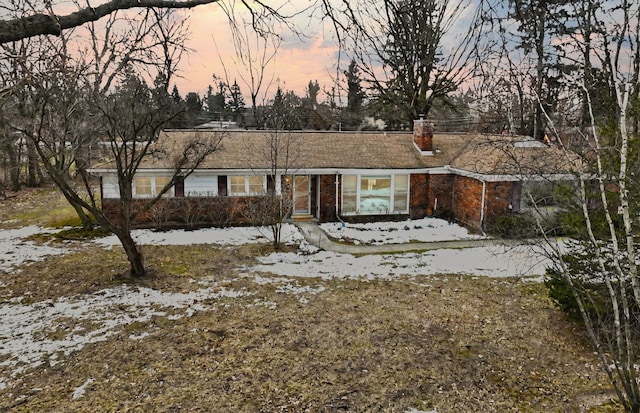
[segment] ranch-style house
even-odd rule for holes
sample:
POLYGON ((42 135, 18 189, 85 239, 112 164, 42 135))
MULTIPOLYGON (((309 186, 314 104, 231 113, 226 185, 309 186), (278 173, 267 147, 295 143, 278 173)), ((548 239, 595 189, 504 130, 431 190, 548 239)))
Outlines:
MULTIPOLYGON (((219 149, 208 157, 194 172, 178 182, 158 203, 155 212, 151 210, 139 220, 138 225, 151 225, 154 213, 164 213, 163 220, 179 225, 188 221, 199 225, 251 223, 250 205, 252 201, 274 192, 290 202, 290 219, 316 219, 321 222, 334 221, 366 221, 425 217, 435 215, 448 217, 475 231, 484 231, 501 216, 519 213, 527 207, 523 189, 550 179, 570 179, 571 162, 560 148, 520 136, 443 133, 434 133, 431 122, 415 119, 413 132, 370 132, 233 130, 223 132, 211 130, 168 130, 161 133, 155 145, 162 145, 166 152, 179 149, 181 143, 197 135, 223 133, 219 149)), ((168 181, 172 173, 171 156, 160 157, 148 156, 137 170, 133 186, 133 198, 152 198, 168 181)), ((103 210, 116 218, 119 193, 115 171, 108 166, 91 169, 100 179, 103 210)))

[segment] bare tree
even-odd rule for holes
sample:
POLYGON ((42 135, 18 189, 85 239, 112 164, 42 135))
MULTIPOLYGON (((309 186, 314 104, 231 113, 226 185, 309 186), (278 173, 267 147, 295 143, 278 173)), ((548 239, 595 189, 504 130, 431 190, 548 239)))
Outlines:
POLYGON ((6 124, 31 147, 37 160, 34 164, 43 166, 49 177, 59 188, 77 214, 85 228, 92 227, 93 220, 80 205, 74 201, 74 178, 78 168, 86 168, 90 162, 91 148, 101 148, 98 138, 102 133, 90 119, 94 113, 92 95, 107 94, 117 76, 121 76, 124 70, 140 69, 144 73, 158 73, 162 80, 157 93, 166 93, 167 83, 185 49, 184 42, 186 34, 184 21, 176 18, 171 10, 144 10, 136 16, 126 18, 115 13, 99 25, 93 22, 86 26, 86 36, 78 34, 69 40, 65 35, 57 38, 30 39, 20 42, 29 46, 19 48, 20 54, 16 53, 16 44, 4 45, 5 53, 12 57, 6 60, 7 65, 0 73, 7 74, 18 73, 11 77, 13 86, 3 106, 6 124))
MULTIPOLYGON (((126 38, 112 45, 111 51, 122 50, 131 63, 122 65, 110 52, 94 54, 94 60, 74 62, 65 52, 65 42, 47 59, 38 59, 33 70, 18 83, 26 93, 26 99, 17 101, 30 110, 21 111, 25 116, 11 120, 12 129, 34 145, 39 155, 39 160, 67 199, 81 215, 85 211, 119 238, 127 255, 133 276, 142 276, 145 272, 142 255, 131 235, 131 230, 139 216, 148 212, 162 195, 171 189, 177 180, 189 174, 210 153, 216 149, 219 139, 200 138, 185 142, 176 148, 161 148, 156 142, 160 131, 167 121, 179 112, 164 87, 151 88, 133 73, 133 65, 146 63, 136 58, 143 49, 149 51, 146 24, 140 24, 141 32, 128 48, 122 47, 126 38), (105 147, 118 172, 118 181, 121 202, 115 218, 107 214, 101 209, 99 196, 95 191, 93 178, 87 172, 89 165, 82 153, 89 141, 100 147, 105 147), (155 198, 140 202, 133 199, 132 183, 138 167, 144 158, 151 156, 171 157, 174 169, 171 179, 155 198), (96 136, 102 136, 101 142, 95 143, 96 136), (95 71, 88 69, 93 67, 100 69, 95 71)), ((12 104, 15 99, 6 99, 5 106, 12 104)), ((153 54, 143 52, 146 57, 153 59, 153 54)), ((16 86, 8 97, 15 96, 16 86)), ((158 64, 157 68, 164 69, 166 65, 158 64)))
POLYGON ((402 0, 369 0, 355 3, 346 1, 340 2, 341 7, 327 6, 329 15, 336 22, 345 50, 356 63, 364 81, 373 92, 373 98, 382 105, 391 105, 399 110, 406 122, 411 122, 421 114, 426 115, 434 104, 446 104, 446 96, 455 90, 471 73, 469 65, 472 61, 472 52, 476 45, 476 17, 471 3, 464 0, 421 0, 417 2, 402 0), (468 29, 459 34, 454 33, 454 25, 460 22, 464 16, 464 23, 468 29))
POLYGON ((14 191, 19 190, 21 186, 20 181, 20 154, 19 147, 16 143, 17 138, 12 129, 8 127, 4 122, 0 121, 0 168, 4 171, 0 186, 3 190, 8 189, 14 191))
POLYGON ((290 217, 294 207, 294 202, 292 194, 294 174, 301 167, 305 157, 305 150, 299 134, 292 134, 290 130, 286 130, 281 126, 289 124, 287 118, 291 115, 289 107, 274 105, 269 116, 274 127, 264 132, 261 139, 250 142, 246 152, 252 154, 251 159, 257 159, 260 165, 250 164, 255 174, 261 174, 266 170, 262 165, 267 165, 266 169, 268 180, 267 193, 260 197, 251 205, 248 212, 252 220, 270 228, 273 247, 277 250, 281 248, 282 240, 282 228, 286 219, 290 217))
MULTIPOLYGON (((275 74, 268 75, 267 68, 275 62, 275 58, 282 41, 279 34, 259 32, 252 29, 251 23, 244 21, 233 23, 233 37, 237 61, 233 62, 235 67, 240 70, 236 73, 248 88, 251 101, 251 113, 254 124, 258 122, 259 116, 257 112, 258 104, 258 99, 262 94, 262 100, 266 100, 266 95, 275 78, 275 74)), ((231 85, 229 74, 224 59, 219 55, 219 59, 224 71, 226 84, 231 85)))
MULTIPOLYGON (((588 133, 579 133, 580 145, 572 145, 582 157, 582 168, 575 173, 576 189, 571 193, 577 220, 572 232, 573 241, 561 245, 548 238, 547 252, 555 264, 550 272, 551 280, 561 280, 570 292, 590 338, 622 406, 626 412, 640 412, 640 395, 638 370, 640 337, 640 280, 638 272, 637 230, 638 202, 640 198, 638 177, 640 172, 637 160, 640 154, 637 134, 628 126, 633 125, 638 103, 631 98, 639 86, 640 65, 633 63, 638 61, 637 39, 640 32, 638 21, 640 9, 637 3, 624 1, 614 7, 604 6, 598 13, 598 27, 607 29, 590 39, 594 61, 599 63, 600 69, 606 71, 615 100, 615 116, 612 122, 597 116, 590 101, 591 94, 584 85, 582 78, 570 79, 587 99, 591 127, 588 133)), ((564 148, 565 137, 556 131, 559 145, 564 148)), ((551 118, 546 121, 553 125, 551 118)))
POLYGON ((0 60, 0 81, 4 90, 0 97, 0 103, 4 103, 4 109, 0 114, 6 127, 4 142, 9 154, 15 154, 18 168, 14 176, 13 186, 18 189, 22 183, 32 187, 40 185, 42 176, 36 150, 32 141, 27 140, 10 127, 11 120, 26 117, 30 111, 30 92, 33 81, 33 73, 47 61, 41 52, 41 48, 38 42, 28 39, 20 42, 1 46, 0 52, 4 58, 0 60))
MULTIPOLYGON (((177 9, 191 8, 201 5, 216 3, 220 3, 220 0, 109 0, 93 6, 87 2, 86 6, 72 13, 63 15, 54 12, 52 2, 45 2, 46 7, 41 10, 32 9, 26 14, 10 19, 0 20, 0 44, 17 41, 23 39, 40 35, 52 35, 59 36, 66 30, 99 20, 114 13, 119 10, 125 10, 139 8, 158 8, 177 9)), ((266 32, 269 26, 263 26, 262 18, 269 16, 279 19, 283 17, 276 9, 260 1, 243 2, 243 6, 249 10, 254 17, 253 23, 255 28, 266 32)), ((12 5, 1 7, 6 10, 13 11, 12 5)))
POLYGON ((96 104, 99 109, 98 119, 108 138, 107 142, 113 163, 113 168, 117 171, 119 195, 117 217, 108 216, 101 208, 86 170, 79 170, 89 200, 85 200, 76 193, 76 201, 93 214, 101 225, 108 229, 119 238, 127 255, 133 276, 143 276, 145 272, 142 254, 131 235, 131 230, 140 216, 148 211, 180 180, 191 174, 205 159, 208 155, 216 150, 223 135, 219 134, 208 138, 197 135, 185 142, 176 142, 158 141, 158 136, 165 123, 176 114, 157 91, 150 89, 139 79, 130 75, 122 82, 114 93, 103 97, 98 95, 96 104), (150 157, 170 159, 173 171, 167 182, 153 198, 141 200, 134 199, 133 184, 138 168, 145 158, 150 157))
MULTIPOLYGON (((11 126, 11 130, 31 145, 37 153, 38 161, 46 171, 48 176, 58 187, 74 209, 85 228, 91 228, 93 220, 81 206, 73 201, 70 191, 74 191, 74 176, 77 167, 88 167, 89 161, 85 156, 88 146, 93 140, 95 133, 89 120, 90 108, 88 97, 90 92, 81 78, 82 68, 74 67, 62 55, 53 55, 47 63, 48 70, 33 74, 32 80, 17 98, 24 103, 20 116, 13 117, 7 121, 11 126)), ((11 107, 5 104, 4 108, 11 107)))

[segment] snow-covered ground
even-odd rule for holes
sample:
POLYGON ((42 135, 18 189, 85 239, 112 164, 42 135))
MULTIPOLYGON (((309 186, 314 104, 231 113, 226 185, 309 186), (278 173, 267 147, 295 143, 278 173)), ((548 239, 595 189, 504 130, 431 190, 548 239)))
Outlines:
MULTIPOLYGON (((178 230, 166 231, 138 230, 133 231, 133 235, 137 242, 142 245, 183 245, 206 244, 231 245, 241 245, 249 243, 260 243, 269 242, 270 232, 270 228, 258 227, 232 227, 228 228, 210 228, 194 230, 178 230)), ((283 242, 294 244, 303 240, 303 237, 294 225, 284 224, 283 229, 282 238, 283 242)), ((95 240, 96 243, 109 247, 120 244, 117 238, 114 235, 95 240)))
MULTIPOLYGON (((0 371, 12 370, 9 377, 0 377, 0 391, 14 379, 20 376, 27 368, 40 366, 46 360, 51 366, 61 362, 60 358, 82 348, 88 344, 107 340, 111 336, 119 332, 122 327, 135 322, 145 322, 156 316, 174 318, 179 318, 207 308, 201 302, 205 300, 214 300, 224 297, 236 297, 249 294, 218 287, 214 282, 193 293, 168 293, 147 288, 136 288, 123 285, 87 295, 62 298, 33 303, 23 304, 20 298, 13 299, 11 303, 0 305, 0 360, 5 356, 9 357, 0 363, 0 371), (180 310, 178 315, 173 314, 172 309, 180 310), (65 320, 73 322, 63 324, 65 320), (12 369, 1 369, 6 366, 12 369)), ((135 335, 129 339, 138 339, 135 335)))
POLYGON ((335 278, 388 279, 403 275, 461 274, 492 277, 525 277, 529 279, 538 280, 544 273, 548 261, 528 246, 509 247, 497 246, 490 246, 460 249, 444 249, 427 251, 418 253, 414 252, 399 254, 378 254, 355 257, 351 255, 324 251, 316 251, 309 254, 291 253, 275 253, 259 258, 260 264, 251 268, 252 271, 270 272, 282 276, 320 277, 324 279, 335 278))
POLYGON ((395 243, 418 242, 428 242, 484 238, 479 235, 470 234, 466 228, 442 219, 434 218, 426 218, 415 220, 410 220, 399 222, 385 222, 358 224, 324 223, 319 225, 327 234, 336 239, 353 242, 355 244, 368 244, 375 245, 395 243))
MULTIPOLYGON (((0 230, 0 271, 8 271, 25 262, 42 260, 45 256, 65 254, 68 249, 57 246, 52 246, 48 244, 41 245, 27 239, 29 237, 46 231, 37 226, 28 226, 18 229, 4 230, 0 230)), ((0 286, 2 286, 2 279, 0 275, 0 286)))
MULTIPOLYGON (((19 296, 0 304, 0 373, 0 390, 9 387, 22 372, 45 362, 52 364, 64 362, 64 355, 80 349, 89 343, 102 341, 122 330, 122 326, 138 321, 144 321, 153 316, 187 317, 207 302, 212 307, 220 297, 246 296, 250 291, 234 291, 221 289, 214 281, 200 280, 201 288, 194 293, 184 294, 121 286, 86 295, 61 298, 44 302, 24 303, 19 296), (74 320, 72 329, 59 323, 64 319, 74 320)), ((301 245, 299 253, 273 253, 260 259, 255 266, 240 269, 242 276, 251 277, 260 283, 277 284, 279 291, 297 295, 322 292, 324 279, 333 278, 389 279, 403 275, 469 274, 477 276, 499 277, 522 276, 535 278, 543 275, 546 262, 526 246, 511 248, 493 246, 459 249, 447 249, 397 254, 371 255, 359 257, 319 250, 307 244, 295 226, 286 224, 284 238, 288 243, 301 245), (318 277, 317 286, 300 288, 295 277, 318 277)), ((460 227, 435 218, 397 223, 350 225, 322 225, 323 229, 333 236, 361 243, 400 243, 412 241, 436 241, 475 238, 460 227)), ((156 232, 147 230, 135 231, 134 236, 140 244, 177 245, 202 244, 234 245, 268 241, 269 231, 263 228, 239 227, 238 228, 156 232)), ((42 245, 23 239, 46 230, 36 227, 27 227, 20 230, 0 230, 0 288, 3 287, 2 272, 14 271, 22 263, 68 252, 73 246, 42 245)), ((114 236, 95 240, 98 245, 110 248, 118 243, 114 236)), ((143 335, 128 337, 132 339, 145 339, 143 335)), ((274 303, 255 303, 260 306, 274 303)))
MULTIPOLYGON (((373 255, 354 257, 350 255, 318 250, 305 244, 302 236, 295 226, 284 224, 283 239, 286 243, 301 244, 301 253, 274 253, 259 259, 260 264, 247 270, 271 273, 291 277, 299 276, 329 278, 391 278, 401 275, 430 275, 447 273, 494 277, 538 277, 544 273, 547 261, 528 246, 506 247, 497 245, 462 249, 443 249, 416 253, 373 255)), ((417 220, 360 224, 325 223, 319 226, 331 237, 362 245, 367 244, 373 245, 472 239, 484 238, 468 232, 465 228, 438 218, 425 218, 417 220)), ((246 227, 235 227, 222 229, 204 229, 193 231, 181 231, 156 232, 149 230, 134 231, 135 237, 140 244, 165 245, 211 244, 236 245, 254 242, 267 242, 270 234, 268 228, 246 227)), ((118 245, 118 240, 113 236, 100 239, 95 242, 107 246, 118 245)))

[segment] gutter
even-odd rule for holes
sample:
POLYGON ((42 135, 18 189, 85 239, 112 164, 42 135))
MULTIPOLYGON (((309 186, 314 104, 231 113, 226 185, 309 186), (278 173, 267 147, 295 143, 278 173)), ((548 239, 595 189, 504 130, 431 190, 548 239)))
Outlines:
POLYGON ((484 229, 484 220, 485 216, 484 216, 486 197, 486 183, 483 179, 482 182, 482 193, 481 200, 480 221, 480 230, 483 236, 486 236, 484 229))

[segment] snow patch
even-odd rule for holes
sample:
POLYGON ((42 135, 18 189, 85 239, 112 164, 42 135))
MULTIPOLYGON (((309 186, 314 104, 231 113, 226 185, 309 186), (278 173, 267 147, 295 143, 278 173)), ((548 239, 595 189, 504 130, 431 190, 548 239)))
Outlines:
POLYGON ((320 224, 321 229, 325 231, 330 237, 344 241, 348 241, 358 244, 377 245, 416 242, 429 242, 486 238, 479 235, 470 234, 466 228, 439 218, 424 218, 422 219, 393 222, 364 223, 358 224, 326 223, 320 224))
POLYGON ((140 340, 150 336, 150 333, 146 332, 143 332, 142 334, 136 335, 133 334, 129 335, 129 339, 132 340, 140 340))
POLYGON ((72 400, 75 400, 80 398, 83 397, 86 391, 87 386, 88 386, 95 381, 93 378, 89 378, 80 386, 74 389, 72 396, 72 400))
POLYGON ((0 390, 8 386, 12 378, 20 375, 29 368, 36 367, 48 361, 50 365, 56 364, 60 353, 66 356, 88 344, 103 341, 120 332, 120 327, 136 322, 146 322, 155 316, 167 317, 167 310, 181 310, 184 315, 191 315, 195 312, 210 308, 202 301, 227 297, 235 298, 248 295, 249 293, 213 287, 205 288, 190 293, 178 293, 164 292, 143 287, 131 287, 125 285, 99 291, 91 295, 64 297, 57 300, 48 300, 31 304, 0 304, 0 359, 4 359, 0 364, 0 371, 12 372, 9 377, 0 377, 0 390))
POLYGON ((347 279, 391 279, 401 275, 465 274, 469 275, 493 277, 538 277, 544 274, 549 261, 534 252, 529 246, 507 247, 494 245, 481 247, 460 249, 444 249, 413 253, 355 256, 325 251, 320 251, 315 254, 275 253, 258 258, 259 264, 250 268, 250 270, 284 276, 311 277, 347 279))
MULTIPOLYGON (((140 245, 184 245, 207 244, 230 245, 241 245, 249 243, 262 243, 270 241, 270 229, 265 227, 230 227, 226 228, 207 228, 195 230, 190 230, 152 231, 148 229, 136 230, 132 231, 132 235, 135 241, 140 245)), ((288 224, 284 224, 282 228, 282 241, 285 243, 296 244, 302 241, 303 237, 294 225, 288 224)), ((105 247, 111 247, 120 245, 120 241, 113 235, 94 240, 94 242, 105 247)))
POLYGON ((28 226, 18 229, 0 230, 0 271, 13 271, 15 267, 25 262, 34 261, 40 261, 51 255, 60 255, 68 252, 68 249, 60 247, 54 247, 48 244, 40 245, 32 241, 25 240, 25 238, 35 235, 50 232, 51 231, 38 226, 28 226))

